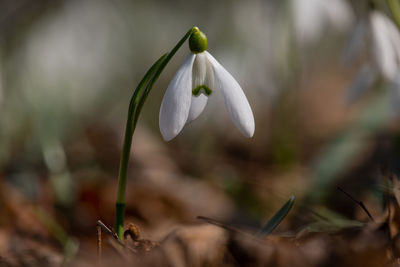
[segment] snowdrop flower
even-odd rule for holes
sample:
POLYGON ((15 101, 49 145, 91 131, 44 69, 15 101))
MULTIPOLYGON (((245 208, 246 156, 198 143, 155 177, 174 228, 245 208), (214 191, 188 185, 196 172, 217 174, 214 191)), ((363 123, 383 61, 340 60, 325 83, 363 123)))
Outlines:
POLYGON ((396 26, 387 16, 382 13, 375 10, 370 13, 370 23, 372 38, 372 55, 374 63, 377 69, 383 77, 389 81, 394 81, 399 78, 400 72, 400 33, 396 26))
POLYGON ((391 95, 391 116, 398 116, 400 113, 399 104, 400 106, 400 33, 396 25, 384 14, 378 11, 373 11, 370 15, 370 24, 372 36, 372 51, 373 62, 378 73, 389 82, 389 87, 391 95))
MULTIPOLYGON (((364 40, 370 41, 369 50, 370 61, 365 63, 359 72, 357 77, 352 83, 348 91, 348 102, 351 103, 357 100, 381 78, 386 81, 387 88, 391 99, 391 116, 400 116, 400 32, 392 20, 383 13, 375 9, 370 12, 367 20, 363 21, 363 27, 367 30, 363 30, 364 40)), ((355 51, 361 50, 359 49, 352 49, 355 51)))
POLYGON ((160 110, 159 119, 159 125, 164 140, 169 141, 179 134, 185 124, 197 118, 205 108, 209 97, 212 97, 214 90, 220 90, 224 98, 227 109, 235 125, 240 131, 244 135, 249 138, 253 136, 255 127, 252 110, 242 89, 238 83, 225 68, 221 66, 215 58, 209 53, 206 50, 208 42, 204 33, 197 29, 191 36, 189 40, 189 46, 192 53, 188 56, 170 83, 163 98, 160 110))

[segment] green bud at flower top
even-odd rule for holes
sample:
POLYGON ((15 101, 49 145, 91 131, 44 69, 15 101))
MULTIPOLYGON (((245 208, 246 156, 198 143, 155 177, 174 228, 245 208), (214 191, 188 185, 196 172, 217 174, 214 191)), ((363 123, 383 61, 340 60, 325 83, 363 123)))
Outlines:
POLYGON ((204 52, 207 48, 208 44, 207 36, 196 27, 196 29, 191 35, 189 39, 189 44, 190 50, 194 53, 200 53, 204 52))

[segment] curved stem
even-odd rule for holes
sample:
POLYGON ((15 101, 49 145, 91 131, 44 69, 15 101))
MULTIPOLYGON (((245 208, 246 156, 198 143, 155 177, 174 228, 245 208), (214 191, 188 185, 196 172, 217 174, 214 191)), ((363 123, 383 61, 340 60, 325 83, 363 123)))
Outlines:
POLYGON ((150 79, 160 64, 165 58, 166 54, 158 60, 153 65, 147 72, 135 90, 130 100, 128 112, 128 116, 125 131, 124 141, 122 151, 119 170, 118 183, 116 202, 115 230, 121 240, 123 233, 124 220, 125 206, 125 199, 126 185, 128 166, 133 135, 136 125, 134 122, 134 115, 138 101, 138 97, 140 93, 143 89, 145 85, 150 79))
POLYGON ((130 102, 123 146, 120 164, 116 202, 115 230, 118 236, 122 241, 123 237, 123 233, 125 206, 126 187, 128 168, 132 139, 141 110, 148 95, 164 68, 182 45, 197 28, 194 27, 189 30, 169 53, 164 55, 158 60, 153 65, 147 72, 135 90, 130 102))

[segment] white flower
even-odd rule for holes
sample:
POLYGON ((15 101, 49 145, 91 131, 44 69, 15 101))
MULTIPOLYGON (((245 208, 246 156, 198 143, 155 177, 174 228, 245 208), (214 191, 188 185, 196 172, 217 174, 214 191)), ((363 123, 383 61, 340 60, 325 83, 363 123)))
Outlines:
MULTIPOLYGON (((363 65, 357 77, 349 88, 348 99, 350 103, 356 100, 378 81, 379 78, 384 78, 392 102, 391 109, 392 116, 400 116, 400 32, 392 20, 383 13, 377 10, 372 10, 369 15, 367 20, 361 22, 361 32, 357 33, 364 35, 364 40, 371 41, 368 52, 371 60, 363 65)), ((360 44, 354 47, 352 52, 359 51, 360 44)), ((357 36, 357 39, 362 39, 357 36)))
POLYGON ((255 129, 253 114, 251 108, 241 87, 228 71, 218 63, 216 59, 206 51, 198 53, 191 53, 180 68, 169 85, 164 96, 161 106, 159 117, 159 125, 164 140, 168 141, 174 138, 181 131, 185 124, 197 118, 206 106, 208 98, 213 95, 213 90, 220 90, 224 98, 227 109, 234 123, 241 133, 247 137, 252 137, 255 129))
POLYGON ((384 77, 390 81, 393 81, 397 79, 400 73, 400 33, 396 26, 387 16, 382 13, 378 11, 373 11, 370 15, 370 24, 372 36, 372 43, 373 47, 372 54, 374 62, 379 71, 384 77))

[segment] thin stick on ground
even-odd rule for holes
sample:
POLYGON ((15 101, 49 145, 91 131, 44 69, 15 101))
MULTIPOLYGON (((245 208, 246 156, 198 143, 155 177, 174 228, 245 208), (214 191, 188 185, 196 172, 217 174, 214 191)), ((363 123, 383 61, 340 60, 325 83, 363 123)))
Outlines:
POLYGON ((357 200, 348 193, 341 188, 342 187, 337 187, 338 191, 339 190, 343 193, 354 202, 359 205, 362 209, 367 215, 370 219, 371 221, 375 222, 372 216, 362 201, 359 201, 357 200))
POLYGON ((97 226, 99 226, 107 233, 114 238, 117 243, 123 246, 125 246, 125 244, 120 240, 115 232, 108 227, 100 220, 97 221, 97 226))
POLYGON ((109 244, 121 255, 127 260, 129 260, 127 254, 123 253, 120 246, 122 246, 122 248, 126 249, 134 253, 136 253, 137 252, 133 249, 125 245, 125 243, 121 241, 118 237, 117 233, 116 233, 111 229, 104 224, 101 220, 98 220, 97 222, 97 226, 104 230, 107 233, 114 239, 108 239, 108 244, 109 244))

